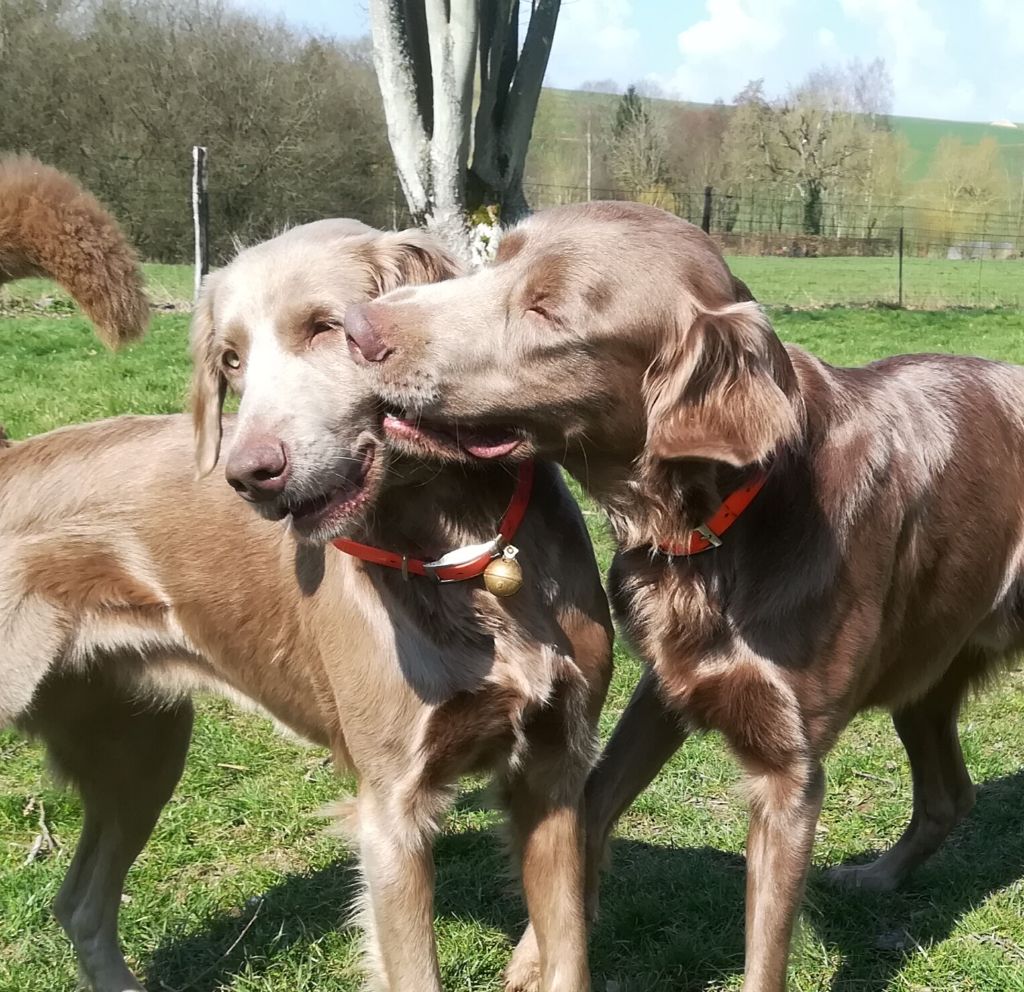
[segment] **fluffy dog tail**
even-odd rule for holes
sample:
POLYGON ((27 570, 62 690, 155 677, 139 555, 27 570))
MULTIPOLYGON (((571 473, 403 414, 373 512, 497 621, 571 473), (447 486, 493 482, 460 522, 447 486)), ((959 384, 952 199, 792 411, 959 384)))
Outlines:
POLYGON ((138 259, 113 217, 102 207, 98 200, 67 175, 28 156, 0 156, 0 284, 28 276, 50 277, 60 283, 73 297, 95 325, 102 340, 112 348, 143 336, 150 315, 138 259))

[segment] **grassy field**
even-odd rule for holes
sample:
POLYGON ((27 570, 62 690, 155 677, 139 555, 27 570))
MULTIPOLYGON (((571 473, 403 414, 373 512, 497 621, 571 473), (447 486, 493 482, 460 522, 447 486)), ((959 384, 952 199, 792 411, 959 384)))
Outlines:
MULTIPOLYGON (((898 263, 896 258, 825 257, 802 258, 731 256, 728 261, 736 273, 753 287, 759 299, 768 305, 804 308, 836 305, 895 304, 898 299, 898 263)), ((955 261, 906 257, 904 261, 904 306, 930 310, 946 307, 1024 307, 1024 260, 971 260, 955 261)), ((45 313, 75 313, 75 306, 64 293, 46 280, 24 280, 0 288, 0 314, 45 313)), ((193 269, 188 265, 144 265, 148 292, 156 305, 171 308, 187 308, 193 293, 193 269)))
MULTIPOLYGON (((898 259, 893 257, 839 257, 805 258, 731 256, 728 260, 731 268, 750 285, 760 300, 766 304, 799 307, 816 307, 837 304, 855 305, 898 302, 898 259)), ((948 260, 905 257, 903 269, 904 305, 913 308, 1024 306, 1024 260, 948 260)))
MULTIPOLYGON (((66 294, 48 280, 38 279, 27 279, 0 286, 0 313, 39 310, 49 312, 61 312, 74 313, 76 309, 66 294)), ((185 265, 148 263, 143 266, 147 292, 153 304, 159 307, 175 307, 192 300, 193 292, 193 267, 185 265)))
MULTIPOLYGON (((345 924, 355 881, 345 848, 325 837, 313 813, 345 788, 322 763, 322 753, 283 741, 262 721, 212 700, 202 704, 191 758, 183 782, 129 880, 122 925, 127 951, 155 992, 354 992, 357 988, 357 936, 345 924)), ((967 764, 981 785, 976 811, 902 893, 884 896, 833 892, 821 879, 820 868, 880 849, 899 836, 910 811, 908 767, 888 721, 879 714, 858 719, 827 763, 828 793, 791 974, 798 992, 1024 992, 1024 671, 1016 670, 995 691, 973 703, 962 721, 967 764)), ((734 765, 715 736, 690 741, 622 819, 591 950, 596 992, 682 992, 739 988, 742 955, 745 814, 734 765)), ((118 412, 176 409, 184 392, 186 316, 157 314, 149 341, 117 357, 102 352, 78 317, 0 318, 0 416, 18 437, 61 423, 118 412)), ((73 988, 74 968, 68 946, 48 910, 80 828, 79 804, 47 782, 39 748, 12 735, 0 735, 0 991, 45 992, 73 988), (62 848, 50 858, 24 863, 37 828, 40 805, 62 848)), ((493 992, 525 913, 513 886, 508 885, 502 845, 478 782, 469 782, 439 840, 437 921, 446 987, 461 992, 493 992)), ((778 312, 779 332, 836 362, 853 363, 901 350, 963 351, 1024 361, 1024 315, 1013 311, 924 313, 883 310, 778 312)), ((612 727, 638 675, 637 663, 621 649, 602 730, 612 727)), ((599 551, 606 562, 610 548, 601 524, 592 516, 599 551)))

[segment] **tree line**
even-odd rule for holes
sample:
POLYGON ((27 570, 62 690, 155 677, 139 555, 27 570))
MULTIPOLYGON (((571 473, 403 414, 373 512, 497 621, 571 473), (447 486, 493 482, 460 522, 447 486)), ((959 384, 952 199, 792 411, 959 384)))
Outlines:
POLYGON ((213 256, 223 258, 235 238, 245 241, 269 235, 284 225, 324 216, 351 215, 384 227, 404 218, 404 206, 396 180, 368 43, 346 44, 305 34, 215 0, 0 0, 0 149, 27 151, 80 177, 115 211, 146 258, 171 261, 186 260, 191 252, 190 175, 192 144, 206 144, 211 157, 210 231, 213 256))
MULTIPOLYGON (((917 224, 940 237, 956 230, 962 213, 1024 214, 1024 188, 1011 181, 997 142, 989 137, 971 146, 952 136, 941 140, 922 179, 907 181, 912 152, 905 137, 891 126, 892 82, 883 60, 818 69, 780 97, 768 96, 762 79, 753 80, 734 98, 733 105, 692 106, 665 101, 648 87, 631 86, 621 95, 615 113, 599 124, 595 143, 600 149, 599 182, 653 203, 668 205, 680 189, 695 191, 710 185, 722 196, 715 226, 722 230, 783 230, 796 223, 808 235, 849 232, 870 238, 893 216, 893 204, 913 206, 917 224)), ((578 153, 569 169, 580 182, 581 166, 578 153)), ((592 83, 590 89, 607 92, 609 82, 592 83)))
POLYGON ((425 142, 460 145, 453 177, 467 187, 465 209, 495 205, 505 219, 527 208, 532 189, 563 185, 589 189, 596 198, 610 191, 678 210, 680 191, 690 191, 692 203, 707 184, 720 194, 713 223, 719 231, 801 230, 807 234, 872 236, 892 225, 893 203, 918 204, 922 221, 942 237, 957 228, 961 211, 1024 214, 1024 187, 1010 182, 997 144, 989 138, 972 147, 950 137, 941 142, 923 179, 907 183, 910 148, 891 122, 892 82, 882 61, 820 69, 782 95, 769 95, 760 79, 750 82, 728 106, 678 104, 641 85, 609 98, 614 82, 593 82, 584 93, 543 93, 524 165, 534 102, 558 8, 553 0, 536 5, 524 38, 517 36, 518 5, 505 2, 480 27, 482 69, 474 84, 471 45, 458 60, 460 87, 477 86, 479 107, 440 128, 423 93, 434 54, 424 48, 406 59, 416 24, 387 25, 395 31, 395 65, 408 65, 408 79, 391 80, 391 92, 409 91, 402 107, 415 140, 397 146, 407 160, 400 180, 395 166, 369 39, 350 43, 308 34, 217 0, 0 0, 0 150, 27 150, 81 178, 112 207, 148 259, 186 261, 192 252, 189 188, 192 144, 210 148, 210 240, 216 262, 240 242, 268 236, 287 224, 346 214, 383 227, 423 220, 427 209, 409 191, 444 188, 443 179, 417 166, 435 158, 425 142))

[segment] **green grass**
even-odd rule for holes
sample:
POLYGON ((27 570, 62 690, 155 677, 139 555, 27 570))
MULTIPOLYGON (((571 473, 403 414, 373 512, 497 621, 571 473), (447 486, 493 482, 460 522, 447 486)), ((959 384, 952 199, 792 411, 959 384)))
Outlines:
MULTIPOLYGON (((24 279, 0 287, 0 312, 9 311, 37 310, 43 312, 73 313, 75 309, 67 294, 52 282, 44 279, 24 279)), ((161 307, 179 307, 190 303, 193 296, 193 267, 185 265, 144 263, 143 268, 147 294, 154 305, 161 307)))
MULTIPOLYGON (((728 259, 731 268, 750 285, 758 299, 767 304, 809 307, 837 304, 860 305, 880 302, 894 304, 898 302, 898 261, 895 257, 873 258, 848 257, 799 258, 732 256, 728 259)), ((1024 260, 974 260, 952 261, 936 259, 905 257, 903 269, 904 306, 931 309, 953 306, 980 307, 1024 305, 1024 260)))
MULTIPOLYGON (((769 305, 803 308, 835 305, 894 304, 898 301, 898 264, 895 258, 824 257, 804 258, 730 256, 729 263, 737 274, 749 283, 760 300, 769 305)), ((904 257, 904 305, 913 308, 1024 306, 1024 260, 971 260, 957 261, 904 257)), ((0 312, 70 314, 76 309, 65 293, 47 280, 23 280, 0 288, 0 312)), ((193 268, 185 265, 146 264, 147 291, 157 305, 186 309, 192 298, 193 268)))
POLYGON ((0 420, 12 436, 19 437, 80 420, 91 420, 127 412, 174 412, 182 410, 189 374, 184 358, 187 345, 188 316, 184 314, 156 314, 146 342, 111 355, 98 341, 80 318, 30 317, 0 320, 0 353, 3 357, 0 376, 0 420))
MULTIPOLYGON (((265 722, 213 700, 202 704, 187 774, 129 880, 122 930, 130 959, 148 976, 153 991, 350 992, 358 988, 355 934, 344 926, 354 882, 349 855, 311 814, 345 788, 321 763, 322 753, 281 740, 265 722)), ((821 881, 819 868, 875 850, 895 840, 910 814, 908 769, 888 720, 878 714, 858 718, 827 763, 828 793, 815 852, 815 865, 793 958, 792 987, 799 992, 1024 992, 1024 724, 1024 672, 1018 670, 970 707, 963 720, 964 752, 981 789, 976 811, 903 893, 887 896, 833 892, 821 881)), ((591 943, 596 992, 651 992, 738 988, 742 963, 744 809, 735 768, 716 736, 690 740, 622 820, 603 892, 601 920, 591 943)), ((156 315, 151 339, 121 356, 102 352, 78 317, 0 319, 0 414, 18 435, 118 411, 174 410, 184 390, 184 316, 156 315)), ((0 991, 49 992, 73 987, 74 967, 68 946, 48 911, 80 828, 79 804, 46 780, 38 746, 0 734, 0 991), (46 860, 23 864, 38 822, 30 800, 43 800, 49 824, 64 847, 46 860)), ((463 992, 493 992, 524 913, 506 874, 503 849, 475 782, 461 794, 440 840, 437 918, 446 988, 463 992)), ((926 313, 880 310, 778 312, 779 332, 835 362, 856 362, 907 350, 963 351, 1024 361, 1024 315, 1013 311, 926 313)), ((639 668, 620 646, 615 681, 601 726, 606 734, 625 705, 639 668)), ((596 516, 591 516, 601 556, 607 562, 609 541, 596 516)))

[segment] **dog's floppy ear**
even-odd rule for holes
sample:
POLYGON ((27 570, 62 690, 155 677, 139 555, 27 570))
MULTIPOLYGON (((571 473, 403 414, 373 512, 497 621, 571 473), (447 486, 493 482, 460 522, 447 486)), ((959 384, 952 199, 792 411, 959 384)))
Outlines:
POLYGON ((464 273, 466 267, 436 239, 426 232, 418 229, 410 229, 405 231, 385 233, 374 240, 371 267, 378 294, 382 295, 400 286, 432 283, 453 278, 464 273))
POLYGON ((191 392, 191 407, 194 431, 197 477, 208 475, 216 465, 219 457, 222 431, 221 416, 228 383, 221 368, 220 357, 215 348, 215 329, 213 317, 213 300, 215 288, 215 277, 207 276, 194 309, 190 333, 190 343, 193 365, 191 392))
POLYGON ((715 311, 698 312, 689 329, 652 363, 645 386, 648 413, 647 454, 656 459, 704 458, 741 467, 764 460, 781 443, 796 437, 799 433, 798 394, 795 374, 787 353, 761 309, 753 302, 743 302, 715 311))

